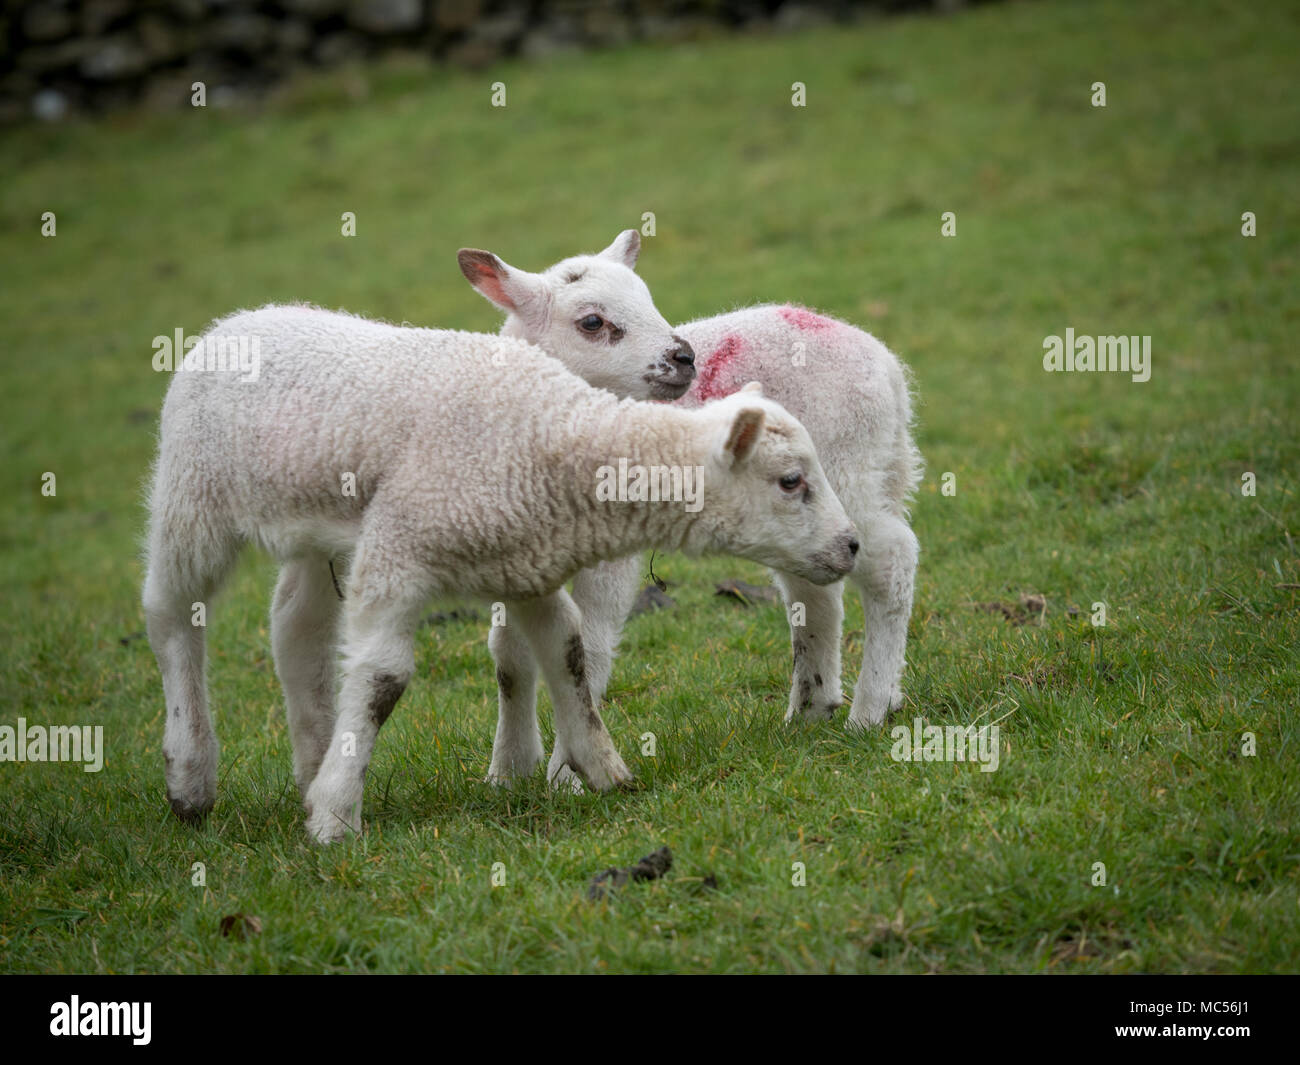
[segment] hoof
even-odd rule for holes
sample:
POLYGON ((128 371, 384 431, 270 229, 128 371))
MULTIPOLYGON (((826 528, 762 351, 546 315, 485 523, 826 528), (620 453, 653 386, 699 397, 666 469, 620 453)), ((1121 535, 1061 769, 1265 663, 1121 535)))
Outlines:
POLYGON ((174 797, 169 797, 170 808, 175 816, 181 821, 187 824, 197 825, 203 822, 213 807, 213 802, 204 802, 197 805, 187 800, 174 797))
POLYGON ((307 834, 313 842, 324 845, 340 841, 350 832, 360 835, 360 826, 353 827, 341 818, 331 815, 318 819, 313 813, 307 820, 307 834))
POLYGON ((809 703, 800 708, 789 707, 783 721, 788 724, 798 719, 804 722, 815 723, 825 722, 833 720, 842 703, 826 704, 817 705, 809 703))
POLYGON ((568 764, 563 764, 551 778, 550 784, 553 789, 559 791, 568 791, 575 795, 585 794, 585 787, 579 774, 568 764))

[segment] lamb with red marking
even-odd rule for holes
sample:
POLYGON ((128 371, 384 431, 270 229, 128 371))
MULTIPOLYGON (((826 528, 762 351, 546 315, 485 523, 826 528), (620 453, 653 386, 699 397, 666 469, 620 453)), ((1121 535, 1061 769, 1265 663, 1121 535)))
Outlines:
MULTIPOLYGON (((877 725, 902 704, 901 680, 919 545, 909 523, 907 505, 920 479, 922 460, 911 436, 912 408, 907 371, 878 339, 847 323, 800 306, 757 306, 677 326, 675 331, 696 353, 696 380, 680 404, 697 406, 735 393, 754 380, 807 427, 832 486, 859 531, 863 547, 850 579, 860 594, 866 618, 863 658, 848 718, 851 728, 877 725)), ((786 716, 831 717, 840 703, 840 651, 843 614, 841 585, 815 588, 799 578, 772 571, 787 604, 795 666, 786 716)), ((607 600, 632 602, 641 570, 638 564, 611 563, 601 567, 605 575, 585 583, 578 606, 588 611, 588 583, 607 600)), ((589 631, 588 642, 616 646, 619 630, 589 631)), ((595 611, 596 617, 609 617, 609 609, 595 611)))
MULTIPOLYGON (((697 406, 729 396, 753 381, 803 423, 812 438, 830 484, 858 530, 863 545, 849 579, 858 590, 866 614, 863 658, 846 724, 854 729, 876 726, 903 703, 901 681, 919 545, 909 523, 908 504, 921 477, 922 459, 912 439, 912 406, 907 370, 877 338, 847 323, 797 305, 761 305, 681 325, 673 332, 694 355, 696 376, 680 405, 697 406)), ((772 570, 789 610, 794 666, 786 717, 830 718, 841 704, 842 583, 819 587, 790 573, 772 570)), ((574 598, 580 608, 592 693, 598 697, 606 688, 622 627, 638 591, 642 559, 634 557, 583 570, 574 581, 574 598)), ((509 750, 535 743, 537 724, 531 700, 518 694, 532 691, 537 674, 527 647, 508 626, 492 630, 491 649, 499 667, 514 679, 513 692, 502 691, 494 764, 505 764, 509 750)), ((509 314, 502 332, 532 340, 591 381, 625 396, 642 395, 644 367, 603 338, 594 336, 580 361, 572 358, 515 314, 509 314)), ((628 267, 636 265, 640 241, 628 241, 621 253, 628 267)))

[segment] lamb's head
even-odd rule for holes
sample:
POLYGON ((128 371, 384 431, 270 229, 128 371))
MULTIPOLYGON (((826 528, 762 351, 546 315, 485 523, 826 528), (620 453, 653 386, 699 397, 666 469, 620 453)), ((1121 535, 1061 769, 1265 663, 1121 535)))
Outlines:
POLYGON ((538 275, 509 266, 490 252, 462 248, 458 256, 460 268, 473 287, 508 315, 501 333, 528 340, 563 362, 569 369, 593 385, 633 399, 673 400, 686 393, 695 375, 693 351, 657 310, 646 285, 633 271, 641 246, 637 230, 626 230, 602 253, 566 258, 538 275))
POLYGON ((859 545, 855 529, 830 486, 805 427, 777 403, 762 396, 760 383, 752 382, 733 395, 706 405, 699 411, 710 443, 709 464, 706 468, 701 516, 715 547, 802 577, 816 584, 828 584, 845 576, 853 568, 859 545))

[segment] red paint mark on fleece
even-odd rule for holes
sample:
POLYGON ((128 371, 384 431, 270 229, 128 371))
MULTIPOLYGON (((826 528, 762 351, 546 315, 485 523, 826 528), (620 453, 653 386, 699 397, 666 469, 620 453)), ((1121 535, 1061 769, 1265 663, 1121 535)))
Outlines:
POLYGON ((779 308, 778 312, 788 323, 801 330, 808 331, 824 331, 835 328, 839 323, 832 319, 817 314, 805 308, 791 305, 786 305, 779 308))
POLYGON ((730 378, 725 383, 722 379, 725 371, 729 369, 744 349, 744 339, 738 334, 732 333, 725 336, 710 356, 707 362, 699 372, 693 390, 698 399, 703 402, 721 398, 738 390, 738 386, 731 383, 730 378))

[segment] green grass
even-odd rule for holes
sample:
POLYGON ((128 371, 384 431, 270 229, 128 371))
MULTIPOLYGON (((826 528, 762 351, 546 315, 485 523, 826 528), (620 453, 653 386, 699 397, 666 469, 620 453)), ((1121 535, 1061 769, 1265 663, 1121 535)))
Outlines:
MULTIPOLYGON (((677 48, 641 47, 473 74, 389 68, 307 83, 255 114, 202 111, 6 133, 0 316, 5 324, 0 523, 0 722, 103 724, 109 760, 97 776, 72 765, 0 764, 0 968, 13 971, 720 970, 739 971, 1294 971, 1300 949, 1296 499, 1300 113, 1293 80, 1300 26, 1287 5, 1116 3, 1001 4, 949 18, 898 18, 786 37, 720 37, 677 48), (223 753, 219 807, 198 831, 173 821, 163 795, 161 689, 138 607, 140 504, 165 378, 150 371, 151 338, 242 307, 291 298, 419 324, 495 330, 495 314, 459 277, 454 250, 479 245, 531 269, 605 243, 650 210, 658 219, 640 268, 670 321, 766 299, 803 301, 872 329, 914 367, 927 476, 914 511, 922 552, 900 722, 1002 720, 1001 768, 891 761, 888 732, 849 737, 839 724, 782 728, 790 656, 782 611, 713 598, 713 579, 765 577, 749 563, 659 558, 679 607, 631 622, 605 717, 642 787, 610 796, 552 795, 539 777, 507 792, 485 787, 496 702, 482 624, 456 622, 423 630, 416 678, 382 735, 367 784, 364 837, 323 850, 306 844, 266 629, 272 563, 250 553, 210 618, 210 683, 223 753), (1065 330, 1152 335, 1152 380, 1043 373, 1042 340, 1065 330), (677 858, 670 876, 597 906, 582 898, 589 876, 668 843, 677 858), (1016 626, 974 604, 1045 595, 1043 622, 1016 626), (243 941, 219 934, 222 916, 256 914, 264 931, 243 941), (957 212, 958 237, 940 237, 940 212, 957 212), (488 106, 494 80, 508 84, 508 108, 488 106), (807 82, 808 108, 790 107, 791 82, 807 82), (38 235, 44 210, 57 212, 57 238, 38 235), (1107 108, 1089 106, 1092 82, 1107 82, 1107 108), (1088 623, 1093 601, 1108 604, 1106 628, 1088 623), (341 238, 339 214, 351 210, 359 235, 341 238), (1240 235, 1242 211, 1256 212, 1258 236, 1240 235), (57 473, 57 497, 40 495, 42 472, 57 473), (658 737, 655 758, 639 755, 643 732, 658 737)), ((861 655, 861 609, 849 602, 846 689, 861 655)))

